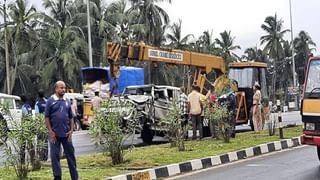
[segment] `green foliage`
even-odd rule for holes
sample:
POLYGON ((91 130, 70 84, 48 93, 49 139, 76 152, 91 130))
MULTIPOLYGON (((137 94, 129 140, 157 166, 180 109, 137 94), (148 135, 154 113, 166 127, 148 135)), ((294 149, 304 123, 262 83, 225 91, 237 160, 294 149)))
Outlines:
POLYGON ((26 179, 30 170, 30 165, 32 166, 32 170, 40 170, 41 166, 39 158, 35 153, 35 149, 44 145, 44 142, 36 142, 37 136, 46 133, 46 130, 43 115, 38 115, 34 118, 30 115, 23 116, 21 120, 13 119, 11 115, 6 106, 2 106, 0 109, 2 109, 3 116, 5 120, 0 124, 2 129, 7 129, 7 122, 11 122, 11 127, 12 127, 10 131, 1 131, 0 133, 1 137, 6 136, 7 138, 2 140, 4 154, 5 160, 5 165, 14 169, 16 176, 20 179, 26 179))
POLYGON ((119 164, 123 162, 123 143, 128 134, 132 134, 134 132, 136 125, 136 115, 134 111, 128 113, 132 113, 132 121, 123 119, 128 115, 125 110, 125 109, 129 108, 125 101, 111 100, 110 99, 103 102, 102 106, 100 111, 96 111, 94 115, 94 125, 90 127, 90 131, 94 138, 97 143, 101 145, 106 156, 110 155, 106 152, 109 152, 112 159, 112 164, 119 164))
POLYGON ((178 103, 174 100, 170 108, 168 113, 160 120, 161 126, 162 127, 164 127, 169 139, 169 141, 171 145, 171 147, 177 147, 179 151, 184 151, 185 149, 184 140, 184 136, 186 133, 186 126, 184 126, 182 127, 181 119, 182 121, 181 116, 182 116, 180 108, 178 107, 178 103))
POLYGON ((210 110, 205 113, 206 117, 211 121, 213 121, 215 125, 216 137, 218 139, 219 139, 221 135, 227 144, 230 140, 231 130, 231 126, 229 123, 229 119, 230 113, 228 112, 227 105, 222 105, 212 104, 212 106, 210 110))
MULTIPOLYGON (((233 152, 251 147, 261 144, 265 144, 279 140, 279 136, 269 136, 267 129, 259 134, 253 134, 250 132, 240 133, 235 139, 231 139, 230 143, 225 143, 220 140, 204 139, 200 141, 185 141, 186 151, 179 151, 175 148, 170 148, 170 144, 155 145, 127 150, 131 153, 125 153, 125 162, 116 166, 112 165, 110 157, 105 158, 105 155, 100 153, 92 155, 86 155, 77 157, 77 167, 79 170, 79 176, 83 179, 87 180, 100 179, 105 179, 109 177, 127 173, 134 171, 138 168, 142 169, 146 169, 154 167, 164 166, 170 164, 184 162, 194 159, 201 159, 217 155, 221 155, 229 152, 233 152)), ((41 170, 42 171, 31 171, 28 177, 31 179, 52 179, 51 163, 46 162, 41 170)), ((291 138, 300 136, 302 131, 302 126, 291 128, 285 128, 284 131, 285 138, 291 138)), ((12 177, 14 173, 12 169, 4 168, 0 168, 0 177, 4 179, 13 179, 12 177)), ((61 162, 63 175, 62 179, 66 179, 70 178, 68 171, 67 161, 64 158, 61 162)))

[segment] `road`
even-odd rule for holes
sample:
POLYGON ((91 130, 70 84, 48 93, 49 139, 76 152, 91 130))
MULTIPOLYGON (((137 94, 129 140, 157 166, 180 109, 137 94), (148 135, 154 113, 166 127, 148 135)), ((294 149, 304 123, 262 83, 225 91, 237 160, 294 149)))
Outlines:
MULTIPOLYGON (((83 130, 81 131, 74 132, 73 137, 73 141, 75 149, 76 156, 89 154, 93 154, 98 152, 102 152, 102 150, 98 147, 95 144, 93 140, 88 133, 90 132, 86 130, 83 130)), ((134 136, 127 137, 124 143, 125 148, 126 147, 130 147, 132 145, 136 146, 134 147, 142 146, 144 145, 142 139, 141 139, 139 134, 135 134, 134 136)), ((165 138, 157 136, 155 136, 153 140, 153 144, 157 144, 165 142, 167 142, 167 140, 165 138)))
MULTIPOLYGON (((302 123, 301 116, 299 111, 291 111, 293 112, 289 112, 281 113, 282 121, 284 126, 291 125, 302 125, 302 123)), ((236 127, 236 130, 239 132, 248 131, 252 130, 251 129, 249 125, 240 125, 236 127)), ((277 118, 278 118, 278 114, 275 114, 274 117, 277 118)), ((266 123, 264 129, 268 128, 266 123)))
POLYGON ((257 157, 228 164, 197 172, 186 174, 182 176, 170 178, 168 179, 187 180, 232 180, 271 180, 269 179, 278 180, 320 180, 320 163, 317 156, 316 152, 316 148, 311 146, 301 146, 293 149, 257 157))

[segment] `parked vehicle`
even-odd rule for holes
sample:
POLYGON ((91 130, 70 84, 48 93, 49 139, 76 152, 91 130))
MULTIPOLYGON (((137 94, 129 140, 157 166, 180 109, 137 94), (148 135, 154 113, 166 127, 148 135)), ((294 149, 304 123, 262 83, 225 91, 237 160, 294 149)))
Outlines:
POLYGON ((111 76, 110 67, 87 67, 81 68, 81 76, 82 90, 83 90, 81 94, 83 95, 82 104, 83 105, 81 115, 81 121, 83 128, 85 128, 90 125, 93 120, 93 112, 92 107, 91 100, 94 95, 95 91, 99 91, 99 96, 103 98, 103 99, 108 98, 111 96, 119 96, 125 87, 132 85, 144 85, 144 72, 143 68, 121 66, 119 69, 121 76, 119 73, 118 80, 120 81, 115 81, 111 76))
POLYGON ((2 142, 4 142, 7 138, 7 134, 5 133, 11 130, 15 130, 20 121, 22 116, 21 109, 16 106, 19 104, 20 104, 20 100, 21 100, 19 96, 10 95, 6 94, 0 93, 0 105, 1 103, 0 110, 0 115, 1 131, 3 132, 2 137, 0 137, 2 142), (7 108, 8 112, 4 112, 7 108))
POLYGON ((301 108, 300 110, 304 127, 303 129, 303 133, 300 138, 302 144, 317 146, 318 159, 320 160, 320 118, 319 120, 320 114, 320 107, 319 109, 320 103, 320 56, 316 57, 309 57, 307 68, 305 74, 305 79, 302 98, 301 103, 301 108))

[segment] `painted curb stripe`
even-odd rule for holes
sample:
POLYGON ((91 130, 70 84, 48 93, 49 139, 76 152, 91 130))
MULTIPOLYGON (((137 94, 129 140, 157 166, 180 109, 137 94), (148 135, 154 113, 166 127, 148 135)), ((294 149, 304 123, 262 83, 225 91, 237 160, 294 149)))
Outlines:
POLYGON ((180 171, 181 173, 186 172, 192 171, 192 167, 191 162, 184 162, 186 163, 179 164, 180 171))
POLYGON ((221 164, 224 164, 230 162, 228 154, 223 154, 225 155, 221 155, 220 158, 221 164))
MULTIPOLYGON (((168 177, 178 174, 188 172, 199 169, 203 169, 222 164, 228 163, 231 161, 246 159, 247 157, 256 156, 283 149, 287 149, 290 147, 295 147, 301 145, 301 141, 299 137, 296 138, 288 139, 260 145, 252 148, 248 148, 236 152, 232 152, 218 156, 214 156, 200 159, 196 159, 191 161, 178 164, 173 164, 153 169, 147 169, 142 172, 149 172, 152 179, 156 178, 157 179, 161 178, 168 177)), ((132 174, 128 174, 126 175, 120 175, 112 177, 106 178, 106 180, 133 180, 132 174)))
POLYGON ((169 176, 168 168, 166 167, 163 167, 155 169, 156 178, 167 177, 169 176))
POLYGON ((260 146, 255 146, 257 147, 253 147, 253 152, 255 157, 256 156, 261 155, 261 150, 260 146))
POLYGON ((299 146, 300 142, 299 144, 299 138, 294 138, 292 139, 293 145, 294 147, 299 146))
POLYGON ((179 164, 172 164, 167 166, 168 170, 169 176, 172 176, 180 173, 180 171, 179 164))
POLYGON ((286 140, 282 140, 281 143, 281 148, 283 149, 287 149, 288 147, 287 141, 286 140))
POLYGON ((268 152, 272 152, 276 150, 275 148, 275 144, 274 143, 270 143, 266 145, 268 146, 268 152))
POLYGON ((203 169, 207 168, 212 167, 212 165, 211 158, 203 158, 205 159, 201 159, 201 161, 203 169))
POLYGON ((238 151, 237 154, 238 160, 245 159, 247 158, 246 151, 244 150, 240 150, 242 151, 238 151))

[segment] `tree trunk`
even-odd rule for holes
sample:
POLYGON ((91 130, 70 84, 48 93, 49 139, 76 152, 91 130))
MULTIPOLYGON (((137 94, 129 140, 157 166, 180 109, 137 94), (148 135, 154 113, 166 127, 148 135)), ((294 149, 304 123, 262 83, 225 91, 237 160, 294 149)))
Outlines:
POLYGON ((114 148, 116 149, 111 150, 111 152, 112 164, 115 165, 119 164, 123 162, 123 154, 121 149, 121 145, 119 146, 115 145, 118 146, 114 148))

